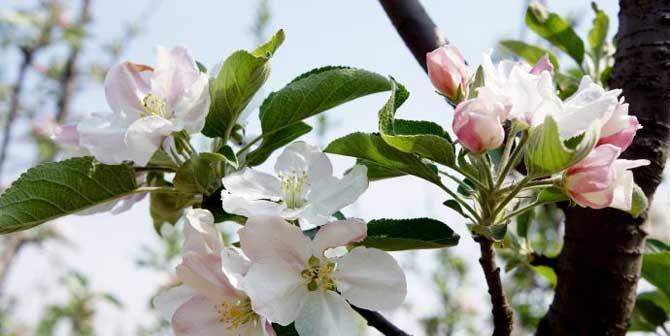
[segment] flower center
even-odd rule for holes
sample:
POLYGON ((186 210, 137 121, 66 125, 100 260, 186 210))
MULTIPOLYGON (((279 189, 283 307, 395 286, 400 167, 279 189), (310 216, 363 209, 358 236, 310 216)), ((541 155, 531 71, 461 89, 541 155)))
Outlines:
POLYGON ((217 306, 216 309, 219 316, 219 322, 228 324, 233 329, 237 328, 241 325, 249 323, 258 323, 260 317, 252 310, 250 298, 245 298, 233 303, 229 302, 224 302, 217 306))
POLYGON ((304 204, 304 198, 303 196, 308 177, 307 173, 304 171, 299 172, 295 171, 287 174, 279 173, 279 177, 281 181, 281 187, 284 194, 284 201, 288 209, 294 209, 302 207, 304 204))
POLYGON ((301 275, 305 282, 309 291, 315 291, 320 288, 323 290, 335 290, 336 288, 335 284, 332 278, 332 275, 336 268, 336 264, 332 262, 327 262, 321 265, 321 260, 315 256, 311 256, 308 262, 309 267, 301 272, 301 275))
POLYGON ((170 117, 169 112, 168 114, 167 104, 165 100, 153 94, 150 93, 144 97, 142 101, 142 105, 144 106, 144 110, 141 116, 144 117, 153 115, 161 117, 166 119, 170 117))

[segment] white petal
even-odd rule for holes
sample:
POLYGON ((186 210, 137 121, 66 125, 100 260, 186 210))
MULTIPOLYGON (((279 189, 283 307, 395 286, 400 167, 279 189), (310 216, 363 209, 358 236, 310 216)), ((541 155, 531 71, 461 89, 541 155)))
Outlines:
POLYGON ((355 315, 353 310, 341 296, 332 291, 316 291, 310 293, 301 314, 297 319, 295 325, 296 329, 301 336, 331 336, 358 335, 357 327, 354 319, 355 315))
POLYGON ((179 46, 169 49, 160 46, 156 48, 157 56, 156 68, 151 77, 151 89, 154 94, 166 99, 168 106, 173 107, 181 100, 183 96, 199 78, 201 74, 189 53, 184 47, 179 46))
POLYGON ((236 336, 241 335, 234 332, 234 330, 228 329, 229 325, 219 322, 220 317, 216 310, 217 306, 217 302, 213 301, 207 297, 199 295, 193 297, 180 307, 175 313, 171 321, 174 332, 176 336, 236 336))
POLYGON ((130 156, 128 159, 132 160, 138 165, 143 166, 147 164, 155 152, 160 148, 163 141, 166 137, 172 134, 176 130, 173 124, 169 121, 163 118, 156 116, 148 116, 137 120, 129 126, 125 137, 125 141, 128 147, 130 156))
POLYGON ((338 263, 338 267, 335 276, 338 289, 345 298, 354 305, 371 310, 393 309, 401 305, 406 296, 407 290, 405 275, 395 260, 390 254, 378 249, 361 247, 357 247, 341 258, 338 263))
POLYGON ((241 171, 234 173, 223 178, 223 185, 228 192, 236 196, 242 197, 249 200, 266 199, 272 199, 281 198, 283 194, 281 188, 279 179, 272 175, 251 169, 245 169, 241 171))
POLYGON ((226 247, 221 250, 221 254, 222 268, 223 272, 228 278, 231 283, 234 287, 239 289, 241 280, 248 270, 251 265, 249 261, 240 254, 237 250, 232 248, 226 247))
POLYGON ((182 96, 181 100, 173 107, 175 123, 181 128, 185 129, 189 134, 194 134, 200 132, 203 128, 205 123, 205 119, 210 108, 211 100, 208 87, 209 81, 205 74, 200 74, 198 78, 182 96))
POLYGON ((321 227, 315 237, 312 243, 313 249, 313 253, 321 257, 323 253, 326 249, 345 246, 351 243, 362 241, 367 235, 367 226, 364 220, 352 218, 344 220, 334 221, 321 227))
POLYGON ((214 225, 214 218, 210 211, 200 209, 191 209, 186 215, 186 222, 184 226, 184 234, 185 238, 183 250, 186 252, 195 252, 204 254, 209 253, 217 254, 223 249, 224 245, 221 235, 214 225))
POLYGON ((103 116, 97 115, 93 115, 83 119, 76 127, 80 137, 80 144, 91 152, 92 155, 99 161, 106 164, 118 164, 130 159, 130 153, 125 141, 126 128, 122 121, 116 117, 109 115, 103 116))
POLYGON ((333 177, 323 178, 310 187, 310 192, 307 196, 307 201, 311 206, 316 208, 318 213, 329 216, 341 209, 355 202, 358 198, 368 187, 367 168, 362 165, 357 165, 348 173, 341 180, 333 177))
POLYGON ((252 304, 253 310, 272 321, 283 325, 287 325, 294 321, 302 308, 308 292, 307 287, 299 272, 298 272, 291 266, 280 261, 271 263, 252 263, 251 267, 243 279, 242 287, 251 300, 252 304))
POLYGON ((235 299, 241 295, 241 294, 230 282, 222 270, 222 263, 219 255, 209 254, 205 255, 191 252, 187 252, 184 256, 182 262, 177 266, 176 271, 178 278, 186 285, 190 287, 199 293, 207 296, 216 301, 235 299))
POLYGON ((133 120, 138 118, 139 113, 144 109, 142 102, 143 98, 150 92, 148 77, 151 73, 153 69, 145 65, 126 62, 111 67, 108 72, 105 79, 105 93, 107 101, 113 111, 119 115, 133 120))
POLYGON ((328 157, 317 147, 313 146, 301 141, 297 141, 287 146, 277 159, 275 166, 275 171, 279 173, 288 174, 295 173, 306 172, 310 183, 314 183, 324 178, 332 176, 332 165, 328 157))
POLYGON ((633 173, 629 170, 631 169, 650 164, 649 160, 626 160, 620 159, 615 161, 614 166, 616 177, 614 184, 613 200, 609 207, 611 207, 627 211, 631 210, 632 202, 632 197, 634 182, 633 173))
POLYGON ((162 291, 156 296, 153 298, 152 303, 153 307, 159 312, 161 317, 167 321, 171 320, 176 310, 187 301, 196 294, 192 289, 184 285, 178 285, 180 286, 175 286, 162 291))
POLYGON ((282 207, 280 204, 266 200, 251 200, 229 193, 224 189, 221 196, 223 209, 228 213, 235 214, 247 217, 258 216, 271 216, 280 214, 282 207))
POLYGON ((265 216, 261 217, 249 217, 244 227, 238 231, 241 247, 245 254, 250 258, 252 262, 284 262, 291 266, 298 272, 302 271, 311 255, 311 241, 302 232, 298 227, 289 224, 280 217, 276 216, 270 217, 265 216))

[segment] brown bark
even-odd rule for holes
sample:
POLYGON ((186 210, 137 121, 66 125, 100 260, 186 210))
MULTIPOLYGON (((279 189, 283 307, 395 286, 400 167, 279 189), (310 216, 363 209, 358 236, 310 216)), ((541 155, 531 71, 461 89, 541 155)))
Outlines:
MULTIPOLYGON (((566 209, 566 230, 557 270, 558 282, 553 303, 538 329, 537 335, 625 335, 634 306, 646 231, 644 225, 644 217, 635 220, 623 212, 612 209, 592 210, 574 207, 566 209)), ((611 87, 620 88, 630 105, 630 113, 636 115, 644 127, 638 134, 633 144, 624 154, 625 159, 650 159, 651 165, 634 170, 636 181, 648 196, 652 196, 661 180, 662 173, 668 154, 668 141, 670 137, 670 56, 670 1, 651 0, 620 0, 619 29, 616 40, 617 49, 611 87)))
POLYGON ((479 242, 481 255, 479 262, 484 273, 492 305, 492 312, 494 325, 493 336, 507 336, 511 334, 513 327, 513 311, 506 298, 500 276, 500 269, 497 265, 495 258, 495 252, 492 241, 482 237, 476 237, 475 241, 479 242))
POLYGON ((374 328, 378 330, 382 335, 387 336, 411 336, 399 328, 389 321, 384 316, 377 312, 358 307, 352 305, 351 307, 363 317, 366 321, 369 326, 374 328))

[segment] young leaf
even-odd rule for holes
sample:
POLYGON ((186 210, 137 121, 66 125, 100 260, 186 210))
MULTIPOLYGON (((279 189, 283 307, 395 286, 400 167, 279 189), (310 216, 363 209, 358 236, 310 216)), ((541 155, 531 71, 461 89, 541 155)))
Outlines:
POLYGON ((592 2, 592 7, 595 13, 592 29, 588 32, 588 40, 590 48, 594 58, 594 62, 598 62, 602 56, 602 52, 603 46, 607 37, 609 26, 609 17, 603 10, 599 9, 595 2, 592 2))
POLYGON ((483 68, 480 64, 476 70, 474 79, 470 84, 470 86, 468 92, 468 97, 466 97, 470 99, 472 98, 476 98, 478 94, 477 89, 484 86, 485 84, 485 77, 483 68))
POLYGON ((472 232, 493 241, 499 241, 503 240, 507 232, 507 224, 502 224, 488 225, 488 226, 477 224, 469 224, 468 229, 472 232))
POLYGON ((120 198, 131 194, 137 190, 135 171, 128 165, 103 165, 91 157, 82 157, 58 162, 41 164, 30 169, 20 177, 0 197, 0 234, 13 232, 28 229, 53 219, 87 209, 93 206, 120 198))
MULTIPOLYGON (((162 225, 166 223, 174 225, 182 217, 184 209, 192 199, 192 195, 179 193, 151 193, 149 196, 150 214, 152 218, 155 231, 160 235, 162 225)), ((172 184, 164 180, 162 176, 157 178, 148 178, 153 186, 173 187, 172 184)))
POLYGON ((373 134, 359 133, 353 133, 335 140, 327 146, 324 152, 354 157, 371 162, 380 166, 394 171, 398 171, 419 177, 436 184, 440 184, 440 179, 436 172, 414 155, 400 151, 390 146, 382 140, 381 136, 373 134))
POLYGON ((450 208, 458 213, 464 217, 468 217, 468 215, 463 211, 461 206, 459 202, 458 204, 458 201, 451 199, 448 200, 442 203, 444 205, 450 208))
POLYGON ((553 203, 558 202, 565 201, 569 200, 569 196, 565 192, 563 189, 556 187, 546 187, 539 192, 536 201, 538 203, 553 203))
POLYGON ((648 253, 643 256, 643 261, 641 274, 643 278, 663 292, 666 296, 670 297, 670 271, 670 252, 660 252, 658 253, 648 253))
MULTIPOLYGON (((235 153, 231 147, 227 145, 225 145, 219 149, 218 154, 224 155, 223 156, 223 157, 226 163, 227 163, 236 169, 239 167, 239 163, 237 157, 235 153)), ((209 155, 214 153, 201 153, 207 156, 211 156, 209 155)), ((214 156, 210 158, 214 159, 214 156)))
POLYGON ((646 196, 640 187, 635 183, 632 193, 632 197, 631 208, 629 212, 632 216, 636 218, 640 216, 648 207, 648 200, 646 196))
POLYGON ((271 40, 252 52, 241 50, 235 52, 225 60, 219 72, 210 84, 210 95, 212 100, 210 110, 206 118, 206 122, 202 133, 210 137, 227 137, 235 125, 240 114, 252 99, 254 95, 266 80, 270 72, 269 59, 284 40, 284 33, 280 29, 271 40))
POLYGON ((565 52, 571 57, 581 66, 584 58, 584 43, 571 27, 570 23, 557 14, 547 11, 547 9, 537 2, 533 2, 528 8, 526 12, 525 21, 528 27, 536 33, 557 47, 565 52))
POLYGON ((174 182, 175 187, 184 193, 189 194, 207 194, 215 190, 220 184, 219 177, 214 169, 215 165, 221 162, 228 161, 224 155, 216 153, 200 153, 194 155, 184 163, 184 165, 178 169, 175 175, 174 182))
POLYGON ((659 291, 651 291, 639 294, 637 297, 634 310, 631 319, 631 324, 630 331, 654 331, 670 319, 670 298, 661 292, 659 291))
POLYGON ((373 162, 361 159, 357 159, 356 164, 363 165, 367 167, 367 176, 370 181, 374 181, 384 179, 397 177, 407 175, 406 173, 393 169, 382 166, 373 162))
POLYGON ((438 125, 423 121, 401 121, 402 126, 399 128, 400 132, 396 131, 394 117, 397 107, 405 100, 408 95, 407 91, 392 80, 392 86, 391 95, 384 106, 379 112, 379 128, 381 136, 386 143, 402 152, 418 154, 420 156, 441 164, 448 166, 454 166, 455 157, 453 145, 444 137, 445 131, 438 125), (442 134, 438 135, 435 134, 436 128, 442 134))
POLYGON ((260 165, 276 150, 288 144, 303 135, 308 133, 312 130, 311 126, 303 122, 298 122, 277 132, 264 137, 260 145, 254 150, 249 153, 246 158, 246 165, 250 167, 260 165))
POLYGON ((386 78, 375 73, 359 69, 343 67, 329 67, 313 70, 300 76, 278 91, 271 93, 265 100, 260 108, 260 117, 263 134, 267 136, 302 120, 344 103, 369 94, 390 90, 392 86, 386 78))
POLYGON ((549 59, 553 66, 556 73, 559 69, 559 64, 557 56, 552 52, 544 48, 526 43, 526 42, 515 40, 504 40, 499 43, 505 48, 505 49, 514 54, 520 57, 530 64, 535 65, 543 56, 548 55, 549 59))
POLYGON ((357 245, 378 248, 387 251, 396 251, 418 249, 427 249, 448 247, 457 245, 460 237, 450 228, 444 223, 434 219, 426 218, 417 218, 413 219, 379 219, 368 222, 368 233, 366 238, 357 245))
POLYGON ((670 252, 670 244, 657 239, 649 238, 646 242, 646 247, 648 251, 653 252, 663 252, 665 251, 670 252))

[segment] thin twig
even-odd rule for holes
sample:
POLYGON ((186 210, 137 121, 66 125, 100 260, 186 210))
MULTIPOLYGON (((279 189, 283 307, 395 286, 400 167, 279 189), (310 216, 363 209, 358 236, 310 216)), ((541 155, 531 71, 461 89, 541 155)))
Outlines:
POLYGON ((495 259, 495 253, 492 241, 484 237, 476 236, 475 239, 480 245, 481 256, 479 261, 485 276, 489 293, 491 298, 494 327, 493 336, 507 336, 511 335, 513 324, 513 312, 509 304, 505 295, 500 276, 500 269, 497 265, 495 259))
POLYGON ((368 325, 376 329, 381 333, 386 336, 410 336, 410 335, 396 326, 379 313, 377 312, 358 307, 352 305, 351 307, 362 316, 366 320, 368 325))

